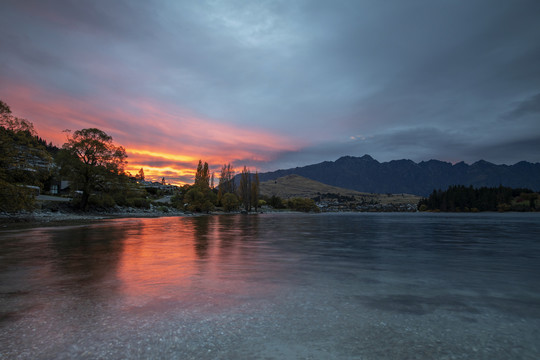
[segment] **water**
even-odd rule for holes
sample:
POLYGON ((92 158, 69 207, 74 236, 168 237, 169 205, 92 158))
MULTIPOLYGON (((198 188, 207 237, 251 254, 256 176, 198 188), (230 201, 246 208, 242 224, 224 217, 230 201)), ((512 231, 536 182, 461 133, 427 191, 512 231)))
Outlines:
POLYGON ((540 214, 417 214, 279 214, 109 220, 91 225, 32 229, 0 232, 0 359, 394 359, 540 359, 540 214))

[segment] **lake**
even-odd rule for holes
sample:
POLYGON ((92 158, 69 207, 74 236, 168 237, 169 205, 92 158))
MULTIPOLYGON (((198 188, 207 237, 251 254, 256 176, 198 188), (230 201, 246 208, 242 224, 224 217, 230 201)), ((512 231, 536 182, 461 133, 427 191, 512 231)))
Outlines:
POLYGON ((0 231, 0 359, 448 359, 540 359, 540 214, 495 213, 463 214, 403 213, 289 214, 232 215, 106 220, 90 225, 0 231))

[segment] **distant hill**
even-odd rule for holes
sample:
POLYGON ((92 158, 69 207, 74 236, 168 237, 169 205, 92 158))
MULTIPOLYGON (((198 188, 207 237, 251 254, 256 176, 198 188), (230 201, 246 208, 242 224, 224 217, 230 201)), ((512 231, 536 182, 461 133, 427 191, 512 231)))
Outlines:
POLYGON ((398 204, 416 204, 421 198, 413 195, 401 194, 398 196, 390 196, 386 194, 373 194, 332 186, 294 174, 292 174, 273 180, 264 181, 260 183, 260 191, 261 195, 270 196, 278 196, 283 199, 298 197, 314 198, 320 195, 328 194, 339 195, 345 197, 353 197, 358 200, 372 201, 383 204, 395 203, 398 204))
POLYGON ((261 195, 271 196, 275 195, 285 199, 296 197, 304 197, 311 198, 321 193, 328 193, 339 194, 347 196, 360 196, 365 194, 354 190, 341 188, 329 185, 294 174, 292 174, 273 180, 265 181, 260 183, 260 191, 261 195))
POLYGON ((478 187, 496 187, 500 185, 516 188, 528 188, 535 191, 540 191, 540 163, 531 163, 523 161, 513 165, 497 165, 481 160, 471 165, 461 162, 456 164, 435 160, 416 163, 410 160, 397 160, 381 163, 367 155, 360 157, 344 156, 333 162, 329 161, 307 166, 258 174, 261 182, 277 179, 288 175, 295 174, 329 185, 369 193, 387 193, 398 194, 402 193, 428 196, 435 188, 444 190, 453 185, 462 185, 478 187))

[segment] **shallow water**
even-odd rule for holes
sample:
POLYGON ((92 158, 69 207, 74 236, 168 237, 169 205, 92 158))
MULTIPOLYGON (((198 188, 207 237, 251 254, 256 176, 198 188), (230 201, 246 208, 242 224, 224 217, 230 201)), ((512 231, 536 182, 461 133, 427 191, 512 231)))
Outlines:
POLYGON ((97 358, 262 359, 540 359, 540 214, 408 214, 279 214, 109 220, 91 225, 0 232, 0 359, 92 359, 97 358))

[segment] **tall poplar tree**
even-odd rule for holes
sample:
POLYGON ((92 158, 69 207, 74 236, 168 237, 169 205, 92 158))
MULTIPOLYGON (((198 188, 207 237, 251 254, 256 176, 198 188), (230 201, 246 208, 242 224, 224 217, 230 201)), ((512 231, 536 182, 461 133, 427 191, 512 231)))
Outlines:
POLYGON ((251 182, 251 202, 252 206, 256 209, 254 210, 258 212, 259 191, 260 193, 259 186, 260 186, 258 172, 256 171, 251 182))
POLYGON ((219 186, 218 193, 218 201, 220 204, 223 197, 226 193, 236 193, 236 188, 234 180, 235 171, 230 163, 222 166, 220 174, 218 188, 219 186))
POLYGON ((199 160, 199 161, 196 172, 195 179, 195 184, 193 184, 201 189, 206 189, 210 187, 210 180, 209 167, 207 162, 202 163, 202 160, 199 160))
POLYGON ((210 187, 210 173, 208 163, 201 160, 199 161, 196 172, 194 185, 189 188, 184 197, 184 203, 188 204, 187 209, 191 211, 208 212, 212 210, 216 202, 216 196, 210 187))
POLYGON ((240 183, 239 188, 239 194, 240 200, 243 206, 245 211, 249 212, 251 209, 251 175, 249 169, 245 166, 241 173, 240 183))

